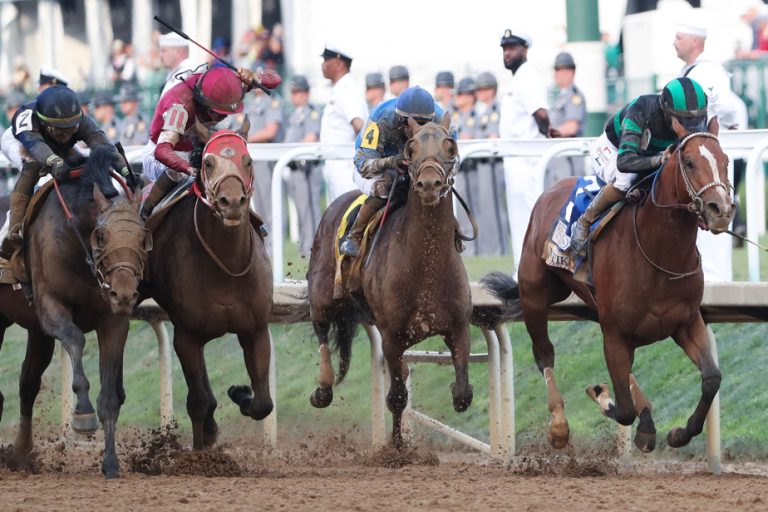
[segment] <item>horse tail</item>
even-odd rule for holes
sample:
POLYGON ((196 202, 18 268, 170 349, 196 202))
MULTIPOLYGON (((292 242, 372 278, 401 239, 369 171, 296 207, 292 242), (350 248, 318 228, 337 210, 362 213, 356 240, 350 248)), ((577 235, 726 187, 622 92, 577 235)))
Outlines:
POLYGON ((521 311, 519 289, 518 284, 512 276, 499 272, 492 272, 483 277, 479 283, 495 297, 503 302, 503 306, 500 310, 495 308, 491 311, 488 311, 483 314, 483 320, 491 325, 495 324, 499 322, 514 319, 518 319, 521 311))
POLYGON ((357 324, 352 318, 345 317, 333 323, 331 336, 333 340, 332 351, 338 351, 339 357, 339 365, 338 372, 335 384, 338 385, 343 381, 349 369, 352 351, 352 341, 356 334, 356 328, 357 324))

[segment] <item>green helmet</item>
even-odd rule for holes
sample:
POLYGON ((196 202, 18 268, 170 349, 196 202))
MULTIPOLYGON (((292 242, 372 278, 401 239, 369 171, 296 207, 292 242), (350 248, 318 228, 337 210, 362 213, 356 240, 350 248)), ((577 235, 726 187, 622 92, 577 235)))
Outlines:
POLYGON ((662 109, 670 115, 676 117, 681 124, 688 130, 692 132, 706 131, 707 115, 707 96, 699 83, 687 77, 674 79, 665 85, 660 98, 662 109))

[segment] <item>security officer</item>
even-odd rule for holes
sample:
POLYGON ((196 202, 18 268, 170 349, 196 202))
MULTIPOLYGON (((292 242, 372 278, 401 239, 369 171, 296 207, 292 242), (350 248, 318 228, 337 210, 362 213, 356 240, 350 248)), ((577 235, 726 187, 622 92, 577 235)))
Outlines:
MULTIPOLYGON (((323 180, 321 170, 316 161, 293 161, 289 166, 290 172, 288 179, 288 192, 294 203, 298 214, 300 256, 309 257, 314 237, 320 218, 320 199, 323 180)), ((306 77, 297 74, 290 83, 291 101, 295 109, 288 119, 285 132, 284 142, 289 143, 303 142, 307 143, 319 141, 321 112, 309 102, 310 88, 306 77)))
POLYGON ((380 72, 374 72, 366 74, 365 78, 365 84, 366 90, 365 97, 369 108, 369 112, 373 111, 377 105, 383 101, 385 97, 385 84, 383 76, 380 72))
MULTIPOLYGON (((554 73, 555 83, 558 89, 558 96, 549 112, 551 125, 560 132, 561 137, 583 137, 583 131, 586 120, 586 108, 584 96, 574 84, 576 66, 571 53, 563 52, 556 56, 554 64, 554 73)), ((585 174, 585 159, 581 157, 560 157, 552 159, 547 169, 545 177, 545 189, 549 188, 552 184, 561 179, 572 176, 581 176, 585 174)))
POLYGON ((149 124, 139 110, 139 92, 136 86, 132 84, 126 84, 121 90, 118 100, 123 118, 120 124, 120 129, 118 138, 124 146, 145 145, 149 139, 149 124))
POLYGON ((442 71, 437 73, 435 81, 435 91, 434 96, 435 100, 444 110, 449 111, 454 99, 454 92, 455 82, 453 73, 449 71, 442 71))
MULTIPOLYGON (((487 256, 497 256, 508 254, 509 224, 505 204, 505 189, 503 159, 498 158, 475 158, 476 167, 477 195, 475 212, 479 228, 476 246, 478 255, 487 256)), ((476 78, 476 128, 475 137, 479 139, 492 139, 499 138, 499 105, 496 97, 498 84, 495 76, 489 72, 483 72, 476 78)))
POLYGON ((398 97, 402 92, 408 88, 410 84, 409 79, 409 71, 405 66, 399 65, 394 65, 389 72, 389 87, 392 97, 398 97))
POLYGON ((41 66, 39 75, 38 88, 38 92, 41 92, 47 88, 56 85, 67 86, 70 80, 64 74, 57 70, 46 66, 41 66))
MULTIPOLYGON (((469 140, 477 138, 477 121, 475 109, 476 99, 475 95, 476 87, 474 79, 466 76, 459 81, 451 111, 452 126, 456 128, 459 140, 469 140)), ((472 211, 476 212, 478 208, 483 206, 478 203, 478 186, 476 162, 472 159, 461 160, 460 169, 456 176, 454 186, 458 192, 465 200, 472 211)), ((461 231, 465 233, 471 232, 472 225, 462 208, 457 215, 461 231)), ((465 244, 464 255, 471 256, 477 255, 477 241, 470 241, 465 244)))
MULTIPOLYGON (((253 95, 255 99, 245 108, 250 122, 250 128, 248 136, 248 143, 274 143, 283 140, 284 115, 282 109, 282 100, 275 92, 271 96, 256 88, 253 95)), ((275 163, 262 160, 254 160, 253 169, 255 178, 252 205, 254 211, 262 217, 267 225, 271 225, 271 183, 275 163)), ((281 231, 281 227, 275 227, 281 231)))
POLYGON ((120 129, 119 122, 115 115, 115 103, 112 94, 107 91, 102 91, 95 95, 93 101, 94 109, 93 116, 101 130, 106 134, 108 139, 113 143, 117 142, 120 129))

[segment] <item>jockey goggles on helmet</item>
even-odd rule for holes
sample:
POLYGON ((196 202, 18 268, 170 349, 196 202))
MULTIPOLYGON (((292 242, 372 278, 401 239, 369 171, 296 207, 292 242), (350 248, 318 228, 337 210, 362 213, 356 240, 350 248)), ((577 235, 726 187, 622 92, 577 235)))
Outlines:
POLYGON ((666 84, 660 96, 661 107, 668 114, 675 117, 688 131, 693 132, 706 131, 708 97, 699 83, 687 77, 682 77, 673 80, 666 84))
POLYGON ((396 104, 395 113, 405 120, 412 118, 420 124, 424 124, 434 119, 435 110, 434 101, 430 93, 418 86, 414 86, 407 89, 399 96, 396 104))
POLYGON ((234 72, 227 68, 217 67, 206 72, 198 79, 194 87, 195 99, 202 105, 214 112, 225 116, 242 112, 244 107, 243 102, 245 91, 240 77, 234 72))
POLYGON ((82 118, 82 110, 81 105, 77 96, 72 90, 65 86, 52 86, 40 93, 36 100, 36 105, 35 109, 37 117, 40 121, 52 134, 64 132, 68 131, 73 132, 77 130, 82 118))

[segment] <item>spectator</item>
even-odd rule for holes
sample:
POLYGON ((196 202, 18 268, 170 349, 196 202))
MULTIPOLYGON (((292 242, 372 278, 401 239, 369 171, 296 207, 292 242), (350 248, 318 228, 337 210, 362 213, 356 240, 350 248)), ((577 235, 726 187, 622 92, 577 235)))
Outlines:
MULTIPOLYGON (((457 130, 458 140, 470 140, 476 138, 477 119, 475 109, 476 98, 475 94, 476 88, 475 81, 470 77, 465 77, 459 81, 454 100, 450 110, 453 127, 457 130)), ((470 209, 474 212, 480 206, 478 200, 476 162, 472 159, 465 159, 461 161, 459 171, 455 178, 455 187, 458 192, 465 200, 470 209)), ((465 213, 461 209, 457 216, 461 231, 465 233, 472 233, 472 225, 465 213)), ((476 241, 468 241, 465 245, 464 256, 477 256, 477 248, 476 241)))
POLYGON ((11 77, 10 84, 10 89, 28 96, 33 92, 33 86, 29 69, 21 56, 14 59, 14 69, 11 77))
POLYGON ((115 116, 115 103, 112 94, 107 91, 102 91, 95 95, 93 101, 94 109, 93 116, 97 125, 106 135, 110 142, 115 143, 118 141, 119 125, 117 118, 115 116))
MULTIPOLYGON (((532 39, 525 32, 506 29, 500 43, 503 53, 504 66, 512 72, 512 79, 505 94, 501 97, 500 116, 500 137, 514 139, 533 139, 558 134, 550 126, 547 108, 546 84, 531 65, 527 63, 527 54, 532 44, 532 39)), ((511 228, 513 252, 516 268, 519 264, 523 243, 533 205, 543 190, 543 176, 538 174, 537 158, 504 158, 508 211, 511 228)))
MULTIPOLYGON (((320 199, 322 184, 321 170, 316 161, 299 160, 289 164, 290 172, 288 180, 288 192, 297 209, 299 230, 299 249, 301 257, 309 257, 315 234, 320 218, 320 199)), ((301 142, 305 143, 318 142, 320 133, 320 111, 309 102, 310 88, 307 79, 301 75, 296 75, 290 83, 291 100, 294 110, 287 122, 284 142, 289 143, 301 142)))
POLYGON ((265 68, 279 71, 282 69, 284 56, 283 55, 283 43, 282 39, 283 35, 283 29, 282 25, 278 23, 273 26, 271 33, 268 30, 266 34, 267 36, 266 43, 263 48, 261 54, 260 59, 264 64, 265 68))
POLYGON ((47 88, 54 85, 60 85, 67 86, 69 82, 69 78, 57 70, 41 65, 39 77, 38 92, 41 92, 47 88))
POLYGON ((211 57, 209 61, 210 67, 222 66, 221 61, 226 62, 231 64, 233 59, 231 53, 231 42, 229 38, 225 36, 220 36, 215 38, 212 45, 212 49, 218 58, 211 57))
MULTIPOLYGON (((331 81, 333 85, 329 99, 324 109, 321 121, 320 141, 325 144, 353 143, 368 116, 368 111, 362 88, 350 74, 352 58, 350 53, 335 44, 327 44, 321 56, 323 58, 322 69, 323 76, 331 81)), ((325 160, 324 173, 329 203, 345 192, 357 189, 354 178, 355 169, 351 159, 353 155, 349 154, 350 160, 325 160)))
POLYGON ((139 91, 137 86, 133 84, 127 84, 121 90, 117 99, 123 117, 119 124, 118 140, 125 146, 146 145, 149 139, 149 124, 139 110, 139 91))
MULTIPOLYGON (((697 82, 707 95, 708 103, 707 113, 708 120, 717 115, 721 129, 745 129, 747 126, 740 126, 740 100, 730 89, 730 75, 721 64, 707 55, 704 48, 707 35, 707 27, 693 19, 687 19, 685 24, 677 24, 674 45, 677 56, 685 63, 678 76, 687 77, 697 82)), ((698 234, 697 245, 702 255, 702 264, 705 280, 716 281, 732 281, 732 253, 730 239, 703 231, 698 234)))
POLYGON ((160 94, 161 97, 174 86, 182 81, 191 74, 195 66, 189 57, 189 50, 188 41, 174 32, 159 36, 159 56, 161 64, 168 72, 160 94))
POLYGON ((132 54, 132 45, 126 43, 119 39, 115 39, 112 45, 111 56, 108 73, 115 88, 120 88, 124 83, 136 81, 136 68, 135 61, 132 54))
MULTIPOLYGON (((475 209, 479 230, 476 246, 477 254, 483 256, 500 256, 509 253, 508 247, 509 231, 508 218, 505 205, 505 189, 503 159, 490 157, 474 159, 476 168, 477 192, 475 209)), ((476 79, 476 99, 475 108, 476 122, 475 137, 481 139, 499 139, 499 124, 500 116, 497 98, 497 80, 491 72, 483 72, 476 79)))
POLYGON ((389 72, 389 90, 393 97, 398 97, 403 91, 409 87, 409 73, 407 67, 400 65, 396 65, 391 68, 389 72))
POLYGON ((737 49, 735 53, 735 57, 741 59, 746 59, 759 58, 768 48, 768 16, 757 7, 752 6, 740 18, 749 25, 752 33, 752 43, 749 50, 737 49))
POLYGON ((16 91, 12 91, 7 97, 5 103, 5 112, 8 123, 3 126, 7 127, 10 126, 10 121, 13 117, 18 109, 27 101, 25 96, 21 93, 16 91))
MULTIPOLYGON (((570 53, 562 52, 556 56, 554 64, 554 79, 558 94, 550 112, 550 122, 562 137, 582 137, 587 114, 584 96, 574 83, 576 68, 575 61, 570 53)), ((583 157, 569 157, 557 157, 551 160, 545 174, 544 188, 547 189, 558 180, 573 176, 582 176, 585 172, 585 163, 583 157)))
POLYGON ((385 94, 385 84, 382 73, 377 72, 366 74, 365 81, 366 90, 365 97, 370 112, 372 112, 375 107, 384 100, 385 94))
MULTIPOLYGON (((256 88, 253 93, 253 101, 246 106, 245 112, 250 122, 250 128, 247 139, 248 143, 273 143, 282 141, 284 121, 282 109, 282 100, 275 92, 270 96, 260 89, 256 88)), ((271 226, 272 216, 271 185, 275 161, 255 160, 253 164, 254 180, 254 188, 251 203, 255 212, 261 216, 267 226, 271 226)), ((276 232, 281 230, 281 226, 275 226, 276 232)), ((267 242, 271 247, 271 242, 267 242)))
POLYGON ((448 71, 442 71, 437 73, 435 81, 435 92, 434 96, 435 100, 445 111, 449 111, 454 99, 454 87, 455 85, 453 72, 448 71))

